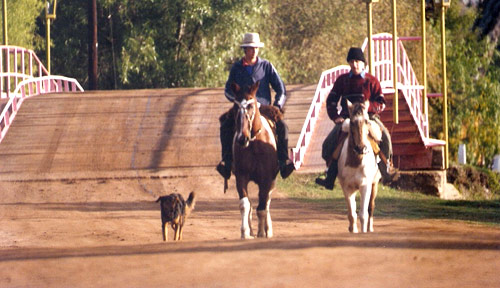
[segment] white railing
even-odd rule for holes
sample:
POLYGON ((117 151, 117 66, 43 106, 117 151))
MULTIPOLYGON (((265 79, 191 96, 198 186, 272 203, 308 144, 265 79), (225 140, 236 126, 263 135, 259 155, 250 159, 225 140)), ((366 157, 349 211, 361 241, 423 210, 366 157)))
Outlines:
POLYGON ((1 78, 0 84, 1 98, 9 98, 11 93, 16 89, 18 83, 27 79, 45 76, 49 76, 48 72, 40 60, 32 50, 16 46, 0 46, 0 80, 1 78))
MULTIPOLYGON (((414 40, 420 38, 410 37, 400 37, 398 41, 397 62, 397 74, 398 90, 401 91, 410 109, 411 114, 419 130, 420 135, 423 141, 429 138, 428 115, 423 113, 423 92, 424 86, 419 84, 417 78, 402 42, 402 40, 414 40)), ((392 74, 392 57, 393 53, 392 48, 392 35, 387 33, 382 33, 373 36, 374 62, 374 74, 379 80, 383 88, 394 89, 392 74)), ((367 39, 365 39, 362 49, 367 46, 367 39)))
MULTIPOLYGON (((401 40, 414 40, 419 39, 414 37, 399 37, 397 56, 397 89, 401 91, 410 109, 411 114, 418 128, 420 136, 425 146, 444 145, 444 141, 440 140, 430 139, 429 134, 428 115, 423 113, 423 92, 424 86, 420 85, 415 74, 401 40)), ((297 169, 303 164, 304 156, 310 141, 320 110, 337 77, 342 74, 346 73, 350 70, 349 66, 341 65, 323 72, 318 83, 314 97, 297 143, 296 147, 292 149, 292 159, 297 169)), ((394 93, 392 51, 392 34, 386 33, 381 33, 372 36, 374 53, 373 66, 374 76, 378 78, 385 93, 394 93)), ((361 48, 364 50, 367 46, 367 40, 366 38, 361 48)))
POLYGON ((333 85, 338 77, 343 74, 349 72, 350 67, 346 65, 342 65, 322 72, 310 107, 298 140, 296 147, 292 149, 292 156, 291 158, 297 170, 303 163, 304 157, 317 121, 321 109, 325 100, 333 86, 333 85))
POLYGON ((47 71, 39 59, 32 50, 14 46, 0 46, 0 85, 1 97, 10 99, 4 104, 0 114, 0 142, 3 140, 22 103, 26 98, 38 95, 50 93, 69 92, 83 92, 84 90, 76 79, 61 76, 49 75, 47 71))

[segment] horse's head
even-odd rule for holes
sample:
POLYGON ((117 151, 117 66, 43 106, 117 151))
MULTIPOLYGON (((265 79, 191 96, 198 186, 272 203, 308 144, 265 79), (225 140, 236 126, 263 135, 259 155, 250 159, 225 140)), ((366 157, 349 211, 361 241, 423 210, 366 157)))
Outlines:
POLYGON ((368 153, 368 148, 369 144, 368 137, 369 130, 371 125, 369 120, 368 113, 369 101, 364 102, 354 103, 354 104, 348 101, 348 105, 350 117, 350 123, 349 132, 352 144, 353 150, 358 154, 364 154, 368 153))
POLYGON ((252 133, 254 128, 254 122, 259 114, 258 107, 258 103, 255 96, 259 86, 259 82, 258 82, 248 87, 240 87, 238 84, 234 83, 231 84, 231 88, 235 96, 235 101, 234 103, 238 105, 238 111, 236 119, 236 126, 235 124, 236 132, 236 142, 243 147, 247 147, 251 141, 256 137, 256 132, 252 137, 252 133))

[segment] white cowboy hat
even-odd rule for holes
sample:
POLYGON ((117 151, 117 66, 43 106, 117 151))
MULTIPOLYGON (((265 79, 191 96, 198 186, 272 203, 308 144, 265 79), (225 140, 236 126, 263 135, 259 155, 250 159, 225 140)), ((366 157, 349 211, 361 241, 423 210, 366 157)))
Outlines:
POLYGON ((245 33, 243 37, 243 40, 241 45, 239 46, 243 48, 248 47, 260 48, 265 46, 263 42, 260 42, 260 38, 258 33, 245 33))

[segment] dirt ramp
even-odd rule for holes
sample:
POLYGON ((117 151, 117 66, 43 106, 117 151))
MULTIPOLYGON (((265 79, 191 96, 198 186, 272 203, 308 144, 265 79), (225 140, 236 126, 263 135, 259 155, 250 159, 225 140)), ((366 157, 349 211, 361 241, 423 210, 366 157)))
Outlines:
MULTIPOLYGON (((34 174, 45 173, 125 171, 146 170, 159 171, 163 169, 178 168, 214 167, 220 158, 219 127, 218 117, 232 106, 225 98, 222 88, 206 89, 183 88, 176 89, 101 91, 72 94, 56 94, 33 97, 24 102, 6 137, 0 146, 0 173, 29 173, 34 174)), ((308 109, 308 97, 312 98, 312 91, 310 86, 291 85, 287 107, 287 118, 290 128, 290 147, 295 145, 308 109)))

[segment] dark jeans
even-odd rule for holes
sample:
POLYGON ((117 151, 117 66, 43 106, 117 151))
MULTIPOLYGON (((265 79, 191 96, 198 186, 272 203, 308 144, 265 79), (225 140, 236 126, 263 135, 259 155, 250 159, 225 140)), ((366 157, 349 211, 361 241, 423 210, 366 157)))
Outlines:
MULTIPOLYGON (((342 122, 341 124, 336 124, 332 130, 325 139, 322 145, 322 158, 327 162, 329 161, 334 151, 338 144, 338 138, 340 134, 342 126, 342 122)), ((392 160, 392 145, 391 138, 389 132, 386 127, 382 123, 377 115, 370 115, 370 119, 374 121, 381 127, 382 133, 382 138, 379 146, 382 152, 386 156, 388 160, 392 160)))

